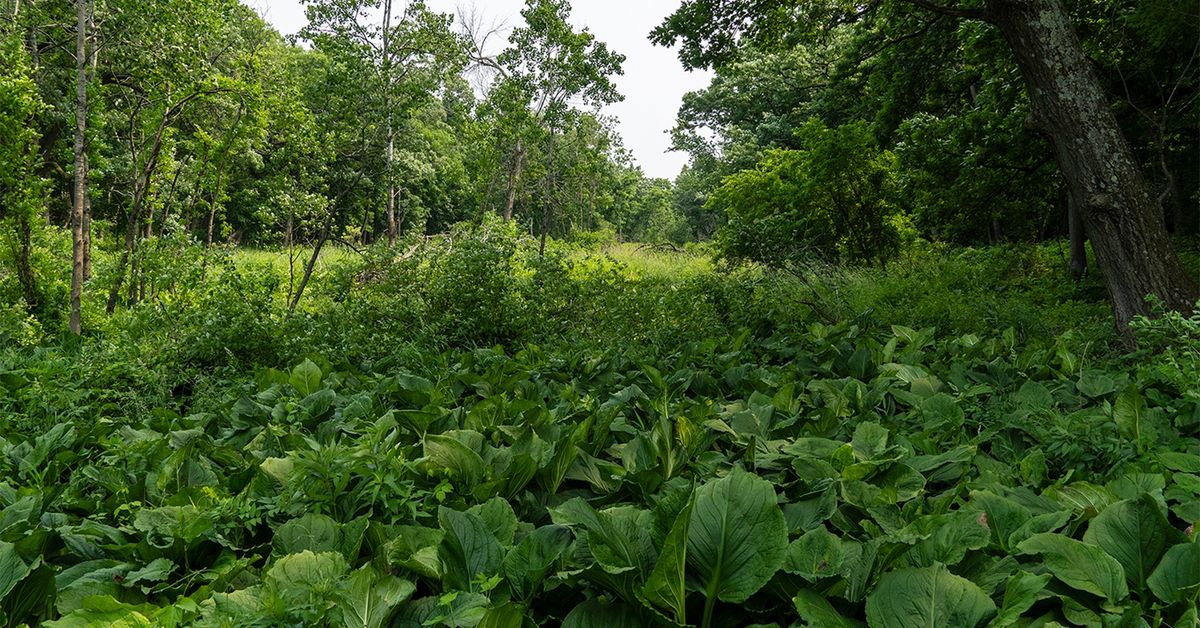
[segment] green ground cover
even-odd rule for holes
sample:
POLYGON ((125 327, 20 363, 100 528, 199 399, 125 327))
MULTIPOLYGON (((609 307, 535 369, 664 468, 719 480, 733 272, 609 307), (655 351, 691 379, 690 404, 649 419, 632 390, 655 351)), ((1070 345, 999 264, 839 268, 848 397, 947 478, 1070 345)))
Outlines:
POLYGON ((191 277, 107 321, 81 341, 5 342, 0 357, 0 625, 101 626, 521 626, 1190 626, 1200 591, 1200 446, 1200 320, 1175 316, 1139 323, 1140 352, 1121 352, 1099 284, 1066 282, 1058 246, 911 251, 884 270, 810 269, 792 274, 717 265, 704 256, 624 245, 593 253, 554 242, 545 256, 512 231, 462 229, 421 246, 330 253, 294 315, 286 313, 287 257, 265 252, 179 252, 161 277, 191 277))

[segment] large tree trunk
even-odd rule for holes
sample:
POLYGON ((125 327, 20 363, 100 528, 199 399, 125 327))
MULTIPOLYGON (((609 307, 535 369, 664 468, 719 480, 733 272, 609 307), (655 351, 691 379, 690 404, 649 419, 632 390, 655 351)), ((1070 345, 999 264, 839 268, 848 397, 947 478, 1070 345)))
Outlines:
POLYGON ((1165 230, 1161 214, 1096 77, 1090 60, 1084 53, 1061 0, 987 0, 986 18, 998 27, 1011 48, 1024 77, 1031 100, 1031 126, 1050 138, 1074 204, 1078 207, 1113 304, 1117 329, 1127 344, 1134 344, 1129 322, 1137 315, 1151 313, 1145 297, 1154 294, 1169 308, 1190 313, 1200 295, 1200 291, 1182 267, 1165 230))
POLYGON ((87 271, 87 243, 85 239, 85 219, 87 162, 86 157, 87 89, 87 38, 89 18, 89 0, 77 0, 76 67, 76 98, 74 152, 74 195, 71 220, 72 236, 72 276, 70 298, 69 330, 78 336, 81 332, 82 287, 87 271))
POLYGON ((1081 213, 1073 197, 1068 194, 1067 202, 1068 214, 1069 262, 1069 266, 1072 277, 1075 281, 1080 281, 1086 276, 1087 268, 1086 235, 1081 213))
POLYGON ((394 132, 389 114, 386 160, 387 176, 388 181, 387 186, 386 210, 388 237, 388 246, 394 246, 398 237, 399 229, 396 206, 397 191, 393 176, 394 163, 395 159, 394 132))

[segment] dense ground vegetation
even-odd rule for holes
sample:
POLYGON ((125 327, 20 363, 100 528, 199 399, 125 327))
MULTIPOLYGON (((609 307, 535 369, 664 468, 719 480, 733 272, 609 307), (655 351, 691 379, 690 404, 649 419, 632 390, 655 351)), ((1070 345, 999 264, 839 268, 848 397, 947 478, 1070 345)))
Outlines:
POLYGON ((308 26, 287 41, 236 0, 0 0, 0 626, 746 627, 1192 628, 1200 625, 1200 314, 1193 314, 1200 266, 1197 160, 1200 106, 1200 15, 1195 4, 1163 0, 877 0, 684 0, 652 38, 679 47, 684 65, 716 70, 711 87, 686 97, 674 138, 693 160, 674 182, 644 177, 600 109, 620 99, 614 81, 627 59, 572 21, 567 0, 530 0, 512 31, 493 30, 481 12, 439 16, 417 1, 307 0, 308 26), (1035 48, 1079 63, 1029 63, 1035 48))
POLYGON ((1195 524, 1200 518, 1200 321, 1175 315, 1138 324, 1143 353, 1122 355, 1101 289, 1067 283, 1059 246, 909 251, 886 270, 812 271, 803 276, 758 268, 714 269, 703 250, 675 253, 624 245, 605 252, 554 241, 541 256, 536 241, 497 220, 414 245, 328 252, 305 301, 289 315, 287 251, 252 254, 181 244, 153 277, 159 296, 110 319, 96 310, 87 342, 40 344, 29 326, 5 326, 0 367, 0 618, 8 625, 54 619, 49 625, 611 626, 706 625, 911 626, 1192 625, 1200 585, 1195 524))

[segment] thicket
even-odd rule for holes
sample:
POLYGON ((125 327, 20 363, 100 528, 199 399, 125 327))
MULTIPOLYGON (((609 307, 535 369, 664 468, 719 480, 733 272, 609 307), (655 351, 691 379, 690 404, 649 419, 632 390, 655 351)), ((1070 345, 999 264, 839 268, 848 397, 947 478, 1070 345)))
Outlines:
MULTIPOLYGON (((89 338, 3 344, 0 357, 0 556, 0 618, 10 624, 54 619, 51 626, 148 625, 589 626, 706 625, 1053 625, 1187 625, 1195 616, 1200 490, 1200 321, 1176 315, 1138 322, 1144 353, 1122 355, 1101 291, 1064 282, 1056 246, 906 252, 885 270, 828 271, 801 276, 759 268, 711 269, 701 256, 618 247, 608 254, 554 242, 539 256, 537 241, 498 220, 453 229, 444 237, 330 256, 296 311, 289 314, 287 264, 181 242, 163 249, 146 301, 111 318, 98 316, 89 338)), ((9 340, 29 332, 18 325, 0 331, 9 340)))

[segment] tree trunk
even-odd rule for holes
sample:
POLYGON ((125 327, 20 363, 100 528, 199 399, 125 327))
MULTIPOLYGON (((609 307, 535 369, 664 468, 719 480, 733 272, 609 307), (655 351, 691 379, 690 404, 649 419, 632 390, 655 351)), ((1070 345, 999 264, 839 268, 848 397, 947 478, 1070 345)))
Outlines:
POLYGON ((86 151, 87 97, 87 45, 89 9, 87 0, 76 0, 77 27, 76 40, 76 98, 74 152, 74 193, 71 224, 72 234, 72 275, 70 295, 69 331, 74 334, 81 335, 82 286, 87 273, 85 231, 86 180, 87 172, 86 151))
POLYGON ((1073 202, 1078 209, 1112 300, 1117 331, 1130 347, 1134 341, 1129 323, 1137 315, 1151 313, 1145 296, 1156 295, 1167 308, 1190 313, 1200 295, 1200 291, 1179 262, 1163 224, 1162 217, 1099 84, 1090 60, 1084 53, 1061 0, 988 0, 986 18, 998 27, 1011 48, 1024 77, 1032 105, 1030 126, 1050 138, 1073 202))
POLYGON ((34 315, 41 305, 41 301, 36 282, 36 277, 32 268, 32 227, 30 223, 30 217, 26 212, 18 211, 16 223, 14 226, 19 244, 19 248, 15 253, 15 262, 16 270, 27 312, 34 315))
POLYGON ((523 169, 524 163, 525 152, 522 144, 518 141, 515 152, 513 165, 509 173, 508 180, 506 201, 502 212, 503 220, 507 222, 512 220, 514 206, 517 193, 517 186, 523 169))
POLYGON ((1072 196, 1068 193, 1067 197, 1068 214, 1069 266, 1071 275, 1074 280, 1078 282, 1086 276, 1087 270, 1086 236, 1081 214, 1077 204, 1072 196))
POLYGON ((313 251, 305 265, 302 277, 289 304, 288 311, 289 316, 294 313, 311 278, 322 249, 332 234, 333 222, 332 209, 330 215, 326 220, 315 244, 313 251))
POLYGON ((386 163, 388 184, 387 189, 386 208, 388 236, 388 246, 394 246, 398 237, 399 227, 396 210, 397 191, 393 176, 395 155, 394 138, 394 132, 389 113, 387 136, 387 156, 386 163))

